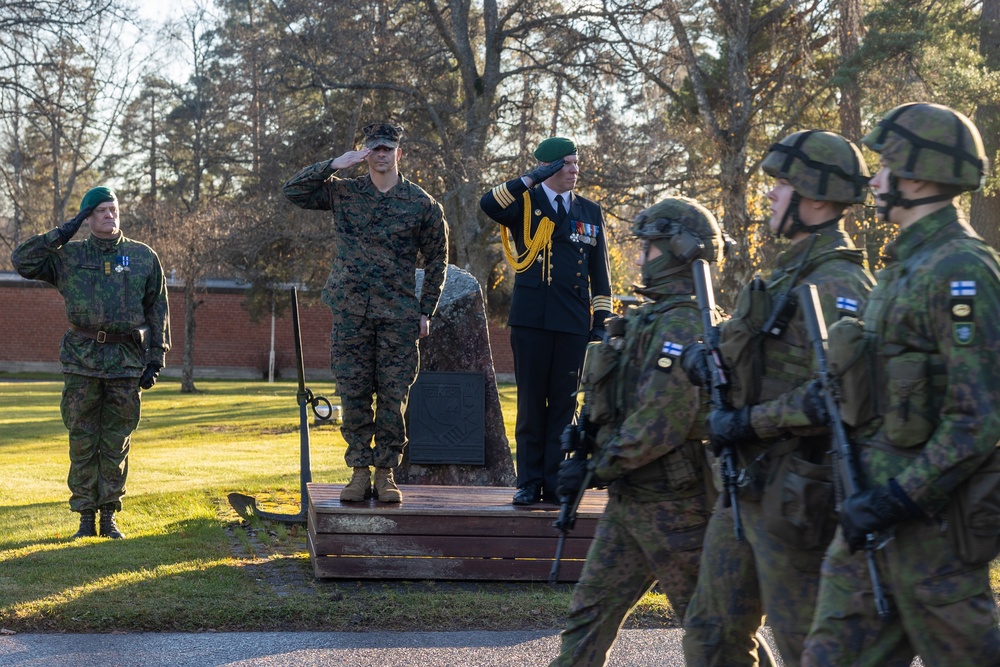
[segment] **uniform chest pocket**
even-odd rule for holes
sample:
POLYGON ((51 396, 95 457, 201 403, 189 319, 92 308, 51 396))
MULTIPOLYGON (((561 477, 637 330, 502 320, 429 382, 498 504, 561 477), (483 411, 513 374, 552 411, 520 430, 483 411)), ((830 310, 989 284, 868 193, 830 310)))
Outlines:
POLYGON ((76 266, 74 271, 70 271, 67 291, 65 293, 73 295, 72 298, 67 299, 68 314, 90 313, 92 309, 92 304, 97 294, 98 282, 103 276, 101 266, 95 263, 83 263, 76 266))
POLYGON ((935 426, 931 400, 931 387, 928 355, 920 352, 909 352, 888 358, 886 365, 888 408, 886 412, 884 425, 886 436, 893 445, 904 448, 916 446, 925 443, 929 438, 935 426))

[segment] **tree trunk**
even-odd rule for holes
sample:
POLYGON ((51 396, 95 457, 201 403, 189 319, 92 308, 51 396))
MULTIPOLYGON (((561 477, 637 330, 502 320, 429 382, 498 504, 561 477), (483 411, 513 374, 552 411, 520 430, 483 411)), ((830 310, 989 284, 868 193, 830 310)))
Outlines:
POLYGON ((194 382, 194 356, 196 323, 195 312, 198 305, 193 285, 195 281, 188 281, 184 289, 184 329, 185 333, 182 368, 182 376, 181 393, 193 393, 197 391, 194 382))
MULTIPOLYGON (((994 248, 1000 247, 1000 230, 997 226, 997 222, 1000 218, 1000 195, 995 190, 988 195, 978 192, 973 194, 970 213, 970 222, 974 229, 994 248)), ((1000 0, 983 0, 981 16, 981 38, 980 51, 984 58, 989 69, 995 72, 1000 69, 1000 0)), ((998 147, 998 132, 1000 132, 1000 104, 980 104, 975 115, 975 121, 982 135, 986 153, 995 169, 998 147)))
MULTIPOLYGON (((861 90, 856 77, 841 71, 840 100, 838 108, 840 118, 841 134, 856 143, 861 137, 861 113, 860 108, 861 90)), ((861 21, 861 0, 839 0, 838 39, 842 63, 851 59, 855 54, 859 46, 862 26, 861 21)))

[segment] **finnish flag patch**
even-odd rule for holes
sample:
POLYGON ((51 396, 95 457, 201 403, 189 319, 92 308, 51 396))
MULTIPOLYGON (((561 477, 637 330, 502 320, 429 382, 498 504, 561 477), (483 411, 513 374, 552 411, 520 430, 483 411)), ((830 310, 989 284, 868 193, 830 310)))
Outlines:
POLYGON ((661 354, 656 363, 659 370, 670 373, 674 364, 674 359, 680 356, 683 349, 682 345, 668 341, 663 343, 661 350, 661 354))
POLYGON ((846 297, 837 297, 836 304, 837 309, 843 312, 855 314, 858 312, 859 305, 859 301, 846 297))
POLYGON ((950 286, 950 290, 951 296, 976 296, 976 285, 975 281, 951 281, 950 286))
POLYGON ((661 349, 661 355, 667 355, 677 357, 681 355, 683 348, 683 346, 673 342, 664 342, 664 343, 661 349))

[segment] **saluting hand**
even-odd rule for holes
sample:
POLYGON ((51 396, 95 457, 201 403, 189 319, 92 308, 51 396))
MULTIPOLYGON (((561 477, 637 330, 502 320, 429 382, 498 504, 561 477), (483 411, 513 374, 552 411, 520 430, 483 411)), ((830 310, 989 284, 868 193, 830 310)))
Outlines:
POLYGON ((355 151, 349 151, 338 157, 331 160, 330 166, 338 170, 346 169, 351 167, 364 161, 371 151, 369 148, 365 148, 355 151))

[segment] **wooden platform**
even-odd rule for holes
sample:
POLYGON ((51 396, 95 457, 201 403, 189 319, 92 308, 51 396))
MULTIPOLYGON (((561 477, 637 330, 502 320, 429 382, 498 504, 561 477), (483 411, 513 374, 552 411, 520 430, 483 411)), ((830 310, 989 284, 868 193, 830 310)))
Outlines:
MULTIPOLYGON (((400 485, 404 501, 396 506, 371 502, 341 504, 339 494, 344 485, 309 483, 308 545, 316 578, 377 579, 527 581, 547 582, 554 558, 559 533, 550 525, 558 516, 560 506, 545 504, 519 508, 510 504, 515 489, 503 487, 471 487, 400 485)), ((560 565, 559 582, 577 581, 598 520, 608 499, 605 491, 588 491, 580 508, 576 525, 566 540, 560 565)))

